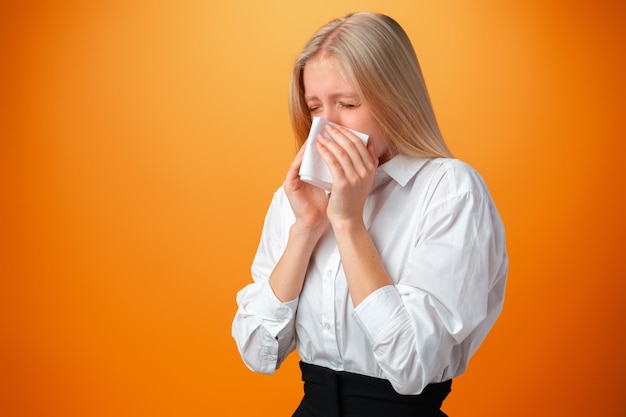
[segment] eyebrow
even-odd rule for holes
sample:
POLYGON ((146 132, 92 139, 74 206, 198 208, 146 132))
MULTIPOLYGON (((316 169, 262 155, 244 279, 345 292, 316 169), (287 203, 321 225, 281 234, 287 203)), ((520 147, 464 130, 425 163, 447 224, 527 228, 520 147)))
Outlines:
MULTIPOLYGON (((356 99, 360 99, 359 95, 356 93, 341 92, 337 92, 330 95, 330 99, 345 98, 356 99)), ((305 101, 309 101, 314 100, 319 98, 316 96, 306 96, 304 97, 305 101)))

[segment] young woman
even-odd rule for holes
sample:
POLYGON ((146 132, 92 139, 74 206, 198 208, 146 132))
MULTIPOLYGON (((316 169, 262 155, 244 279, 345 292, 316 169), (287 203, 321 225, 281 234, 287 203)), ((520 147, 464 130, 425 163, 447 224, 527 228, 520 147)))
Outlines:
POLYGON ((415 52, 405 31, 389 16, 371 13, 355 13, 328 23, 312 36, 295 62, 290 95, 290 115, 300 149, 270 205, 252 270, 253 281, 237 294, 238 309, 233 324, 233 335, 243 360, 254 372, 273 373, 290 352, 297 348, 304 381, 304 398, 293 416, 446 416, 440 409, 454 378, 465 371, 468 361, 492 327, 502 308, 508 265, 503 225, 483 180, 469 165, 452 158, 438 128, 415 52), (316 147, 330 170, 334 181, 330 192, 300 180, 299 173, 309 129, 315 115, 339 125, 326 127, 326 136, 318 134, 316 147), (347 128, 370 135, 367 146, 347 128))

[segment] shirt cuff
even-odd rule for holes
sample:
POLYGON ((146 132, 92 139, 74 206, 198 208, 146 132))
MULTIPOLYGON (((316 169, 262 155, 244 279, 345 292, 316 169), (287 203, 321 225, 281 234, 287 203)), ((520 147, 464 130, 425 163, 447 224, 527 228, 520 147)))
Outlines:
POLYGON ((369 337, 373 345, 380 339, 381 335, 386 334, 402 324, 406 323, 409 318, 408 314, 405 309, 401 297, 394 286, 388 285, 378 289, 372 293, 366 298, 353 310, 357 321, 369 337))
POLYGON ((270 286, 269 282, 265 282, 259 296, 256 306, 256 316, 259 320, 261 325, 274 337, 293 320, 298 303, 298 298, 286 303, 281 302, 276 296, 270 286))

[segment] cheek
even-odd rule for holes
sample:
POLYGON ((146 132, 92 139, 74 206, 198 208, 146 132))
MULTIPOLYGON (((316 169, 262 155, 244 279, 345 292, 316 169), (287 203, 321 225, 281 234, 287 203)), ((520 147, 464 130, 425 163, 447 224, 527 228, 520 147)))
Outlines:
POLYGON ((383 137, 382 128, 368 115, 360 114, 355 112, 347 115, 343 120, 345 126, 358 131, 368 134, 370 143, 373 145, 376 156, 380 158, 387 150, 387 142, 383 137))
POLYGON ((376 158, 380 158, 385 154, 387 150, 386 141, 379 137, 371 137, 370 139, 370 143, 372 143, 374 147, 374 151, 376 158))
POLYGON ((369 141, 374 147, 375 155, 379 158, 386 153, 388 147, 387 144, 387 140, 383 137, 382 130, 375 126, 370 126, 369 133, 369 141))

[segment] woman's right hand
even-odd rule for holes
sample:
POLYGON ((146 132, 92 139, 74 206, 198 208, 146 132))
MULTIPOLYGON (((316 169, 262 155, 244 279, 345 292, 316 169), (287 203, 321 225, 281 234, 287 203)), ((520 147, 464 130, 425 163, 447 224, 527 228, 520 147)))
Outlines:
POLYGON ((299 171, 302 161, 305 147, 303 145, 289 168, 283 187, 296 219, 294 223, 289 230, 289 237, 283 253, 270 275, 269 280, 272 289, 277 298, 283 302, 288 302, 297 298, 302 290, 310 258, 319 239, 322 235, 328 222, 326 214, 328 199, 323 189, 301 181, 299 175, 299 171))
POLYGON ((299 170, 303 160, 305 145, 302 146, 290 166, 284 184, 284 189, 296 218, 296 225, 302 227, 311 231, 316 230, 323 231, 327 222, 327 217, 326 213, 329 199, 325 191, 321 188, 301 181, 299 174, 299 170))

